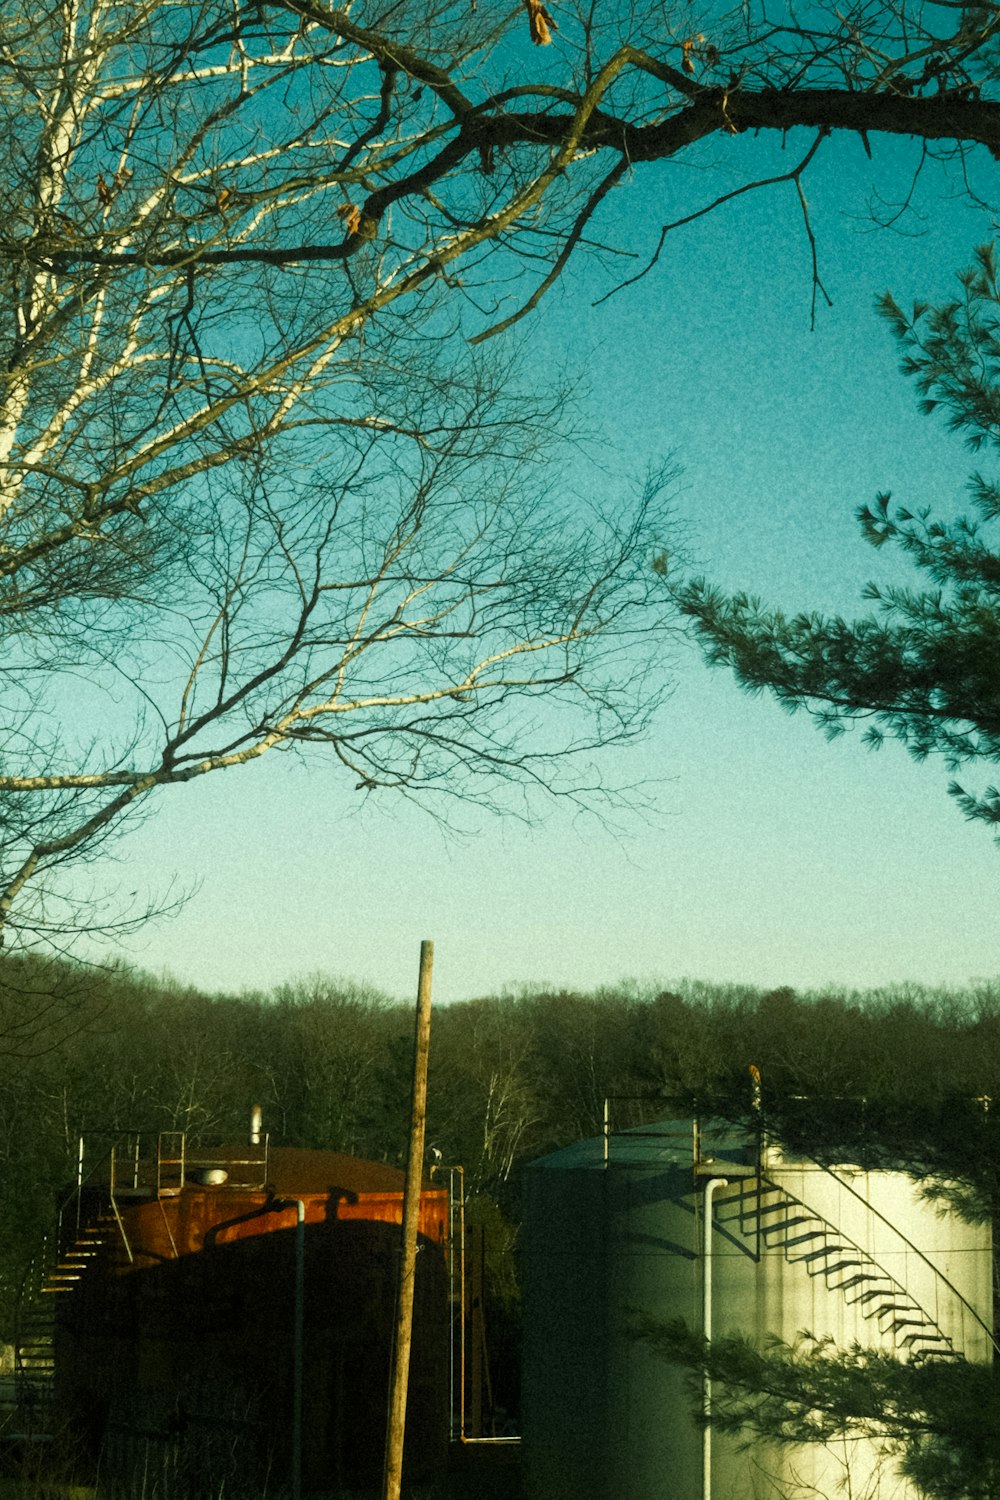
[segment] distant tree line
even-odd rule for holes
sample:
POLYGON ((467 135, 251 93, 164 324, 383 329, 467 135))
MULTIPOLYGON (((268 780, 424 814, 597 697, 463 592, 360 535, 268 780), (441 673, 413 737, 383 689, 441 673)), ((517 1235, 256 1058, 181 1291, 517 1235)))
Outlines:
MULTIPOLYGON (((993 1122, 1000 1107, 1000 981, 953 992, 910 985, 863 992, 804 994, 738 985, 682 984, 672 991, 626 984, 581 994, 531 986, 437 1008, 432 1035, 429 1138, 447 1163, 463 1163, 470 1195, 495 1222, 509 1225, 505 1248, 513 1248, 523 1164, 568 1142, 600 1132, 608 1095, 615 1129, 680 1107, 738 1114, 749 1106, 748 1063, 761 1067, 767 1115, 774 1128, 813 1154, 907 1168, 927 1178, 962 1176, 968 1212, 986 1217, 999 1199, 993 1122)), ((394 1161, 401 1155, 408 1107, 412 1008, 364 985, 315 975, 265 993, 214 995, 121 968, 103 969, 11 954, 0 969, 0 1277, 7 1306, 25 1263, 51 1223, 56 1195, 73 1174, 78 1135, 185 1129, 192 1143, 243 1138, 253 1103, 261 1103, 272 1141, 394 1161)))

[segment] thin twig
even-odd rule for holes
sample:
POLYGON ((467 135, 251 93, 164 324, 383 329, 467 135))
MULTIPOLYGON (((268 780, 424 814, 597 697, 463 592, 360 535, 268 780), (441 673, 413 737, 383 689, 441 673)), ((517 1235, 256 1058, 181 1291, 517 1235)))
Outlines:
POLYGON ((584 207, 574 224, 551 270, 519 310, 468 340, 472 344, 478 344, 504 331, 519 321, 534 309, 561 273, 578 243, 589 220, 605 196, 621 179, 629 169, 629 162, 624 158, 619 161, 590 194, 584 207))
MULTIPOLYGON (((808 151, 796 167, 788 172, 750 182, 719 196, 709 204, 662 227, 655 251, 643 269, 613 287, 591 304, 597 307, 614 295, 644 278, 657 265, 668 235, 674 231, 713 212, 724 204, 750 192, 788 182, 799 184, 799 179, 814 157, 824 136, 829 132, 822 128, 817 134, 808 151)), ((807 217, 807 231, 812 239, 807 217)), ((815 246, 813 242, 814 262, 815 267, 815 246)))

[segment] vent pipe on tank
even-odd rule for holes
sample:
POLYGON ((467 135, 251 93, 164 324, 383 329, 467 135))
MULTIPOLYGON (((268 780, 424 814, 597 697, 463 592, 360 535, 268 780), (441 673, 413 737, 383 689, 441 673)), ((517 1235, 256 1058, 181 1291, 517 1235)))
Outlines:
POLYGON ((250 1123, 249 1144, 253 1146, 257 1146, 261 1144, 262 1128, 262 1109, 260 1105, 254 1105, 251 1110, 250 1123))

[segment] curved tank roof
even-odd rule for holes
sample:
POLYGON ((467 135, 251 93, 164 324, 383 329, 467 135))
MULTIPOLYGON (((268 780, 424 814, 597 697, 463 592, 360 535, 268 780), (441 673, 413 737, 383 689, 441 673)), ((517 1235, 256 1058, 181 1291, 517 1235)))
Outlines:
MULTIPOLYGON (((575 1142, 531 1163, 531 1169, 564 1171, 629 1167, 693 1166, 695 1159, 695 1123, 690 1118, 657 1121, 623 1131, 575 1142)), ((718 1118, 699 1121, 697 1154, 702 1167, 713 1163, 747 1167, 756 1164, 757 1142, 739 1125, 718 1118)))
POLYGON ((404 1170, 387 1163, 371 1161, 330 1151, 279 1147, 271 1147, 268 1156, 268 1182, 277 1192, 334 1193, 338 1191, 352 1193, 403 1194, 405 1180, 404 1170))

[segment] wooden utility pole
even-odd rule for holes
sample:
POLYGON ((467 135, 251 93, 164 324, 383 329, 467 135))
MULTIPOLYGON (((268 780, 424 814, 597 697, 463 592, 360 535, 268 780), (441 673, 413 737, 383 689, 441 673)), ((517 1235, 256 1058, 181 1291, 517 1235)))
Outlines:
POLYGON ((383 1500, 400 1500, 403 1451, 412 1327, 420 1199, 423 1173, 427 1094, 427 1076, 431 1019, 431 983, 433 959, 433 942, 426 940, 421 943, 416 1019, 411 1117, 404 1194, 400 1271, 398 1287, 394 1355, 389 1397, 383 1489, 383 1500))

